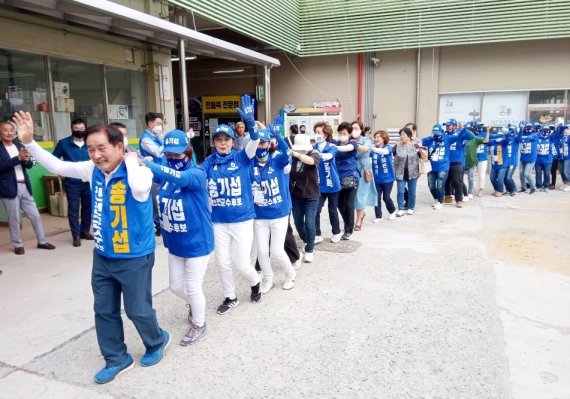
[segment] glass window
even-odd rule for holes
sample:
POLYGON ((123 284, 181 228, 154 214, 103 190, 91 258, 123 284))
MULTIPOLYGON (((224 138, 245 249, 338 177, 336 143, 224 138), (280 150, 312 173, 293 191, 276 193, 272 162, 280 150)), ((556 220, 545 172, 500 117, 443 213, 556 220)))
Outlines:
POLYGON ((55 103, 53 108, 56 138, 60 139, 69 136, 71 130, 70 123, 74 118, 82 118, 88 126, 96 124, 105 123, 105 119, 102 81, 101 66, 96 64, 91 64, 69 60, 54 58, 51 61, 51 69, 55 103))
POLYGON ((50 123, 47 84, 47 75, 45 65, 45 58, 41 56, 0 49, 0 119, 5 120, 11 119, 14 113, 21 110, 29 112, 34 120, 35 130, 35 139, 39 141, 50 140, 50 123))
POLYGON ((126 125, 129 136, 134 138, 144 131, 145 126, 144 120, 146 105, 146 98, 145 81, 143 72, 135 71, 112 67, 106 67, 106 76, 108 104, 108 114, 109 122, 120 122, 126 125))
POLYGON ((565 115, 565 90, 550 90, 548 91, 531 91, 529 94, 529 115, 528 120, 534 122, 539 122, 543 124, 558 123, 563 122, 565 115))

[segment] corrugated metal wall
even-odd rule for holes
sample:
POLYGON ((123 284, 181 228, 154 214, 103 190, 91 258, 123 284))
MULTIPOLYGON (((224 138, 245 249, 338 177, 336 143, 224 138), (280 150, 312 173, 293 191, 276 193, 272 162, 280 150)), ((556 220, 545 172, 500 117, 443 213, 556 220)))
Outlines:
POLYGON ((263 42, 300 56, 311 56, 393 50, 413 48, 570 37, 570 0, 328 0, 324 1, 308 0, 236 0, 230 1, 168 0, 173 4, 192 10, 196 13, 263 42))

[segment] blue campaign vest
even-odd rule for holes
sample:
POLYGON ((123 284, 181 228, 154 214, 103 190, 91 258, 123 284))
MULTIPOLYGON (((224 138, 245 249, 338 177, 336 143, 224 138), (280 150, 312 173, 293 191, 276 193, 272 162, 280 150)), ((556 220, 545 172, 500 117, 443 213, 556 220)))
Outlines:
MULTIPOLYGON (((185 258, 190 258, 204 256, 210 254, 214 248, 214 236, 209 207, 209 200, 206 185, 205 175, 203 175, 203 184, 198 188, 180 187, 173 183, 164 182, 159 189, 157 196, 158 209, 164 244, 171 254, 185 258)), ((184 173, 191 168, 197 168, 190 162, 186 169, 179 173, 184 173)))
POLYGON ((430 159, 432 167, 432 171, 436 172, 443 171, 448 171, 450 167, 450 148, 452 139, 450 135, 444 135, 437 138, 433 137, 427 137, 422 139, 422 145, 427 146, 430 159))
POLYGON ((139 141, 139 147, 142 157, 150 156, 153 158, 153 162, 161 164, 161 158, 157 157, 143 149, 144 148, 140 145, 143 139, 149 139, 153 141, 158 147, 162 146, 162 142, 156 136, 149 132, 145 130, 141 135, 139 141))
MULTIPOLYGON (((359 176, 357 169, 357 149, 355 148, 354 150, 346 152, 337 152, 335 158, 335 162, 340 179, 341 178, 351 176, 358 178, 359 176)), ((356 148, 358 145, 357 141, 351 140, 350 139, 350 143, 342 144, 338 141, 335 142, 336 145, 340 145, 353 144, 356 148)))
POLYGON ((254 204, 256 219, 277 219, 288 215, 291 209, 291 202, 288 194, 289 188, 289 179, 285 174, 283 169, 288 163, 283 164, 283 160, 277 157, 270 157, 265 166, 260 166, 257 160, 254 161, 252 168, 253 181, 252 186, 252 191, 261 190, 263 193, 263 204, 259 203, 254 204))
MULTIPOLYGON (((337 147, 327 142, 321 152, 324 153, 330 153, 334 156, 331 159, 326 161, 321 159, 319 163, 319 188, 321 193, 332 193, 339 192, 341 188, 339 174, 337 168, 335 157, 337 153, 337 147)), ((318 145, 314 145, 314 149, 319 151, 318 145)))
POLYGON ((559 159, 562 160, 566 160, 570 159, 570 136, 563 136, 560 138, 559 145, 559 159))
POLYGON ((390 183, 395 181, 395 172, 393 162, 392 147, 389 145, 384 145, 382 148, 389 150, 388 155, 384 155, 371 151, 370 156, 372 160, 372 169, 375 183, 378 184, 390 183))
POLYGON ((537 155, 536 164, 552 164, 553 160, 553 145, 551 141, 550 137, 539 137, 537 144, 537 155))
POLYGON ((509 148, 513 148, 509 144, 509 143, 506 139, 498 143, 490 143, 489 145, 492 149, 492 156, 493 154, 492 163, 492 169, 503 169, 508 167, 510 163, 509 162, 509 148))
POLYGON ((206 173, 208 191, 212 208, 212 222, 217 223, 236 223, 256 218, 253 202, 253 194, 251 188, 252 178, 252 160, 249 159, 244 149, 240 151, 232 151, 226 156, 221 156, 216 152, 205 159, 201 166, 206 173))
POLYGON ((143 256, 154 252, 155 244, 152 204, 150 195, 145 202, 138 202, 133 196, 127 180, 127 169, 123 161, 115 172, 109 182, 105 185, 105 175, 98 168, 94 168, 92 180, 92 218, 95 248, 100 255, 110 258, 134 258, 143 256))
POLYGON ((534 133, 527 136, 522 135, 521 139, 521 143, 520 150, 521 154, 520 161, 524 163, 532 163, 536 162, 537 156, 537 135, 538 134, 534 133))

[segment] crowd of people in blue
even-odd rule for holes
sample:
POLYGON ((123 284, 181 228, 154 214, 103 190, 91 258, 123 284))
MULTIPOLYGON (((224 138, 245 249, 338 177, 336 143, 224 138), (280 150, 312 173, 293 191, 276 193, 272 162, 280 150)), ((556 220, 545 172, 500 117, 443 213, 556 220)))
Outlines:
MULTIPOLYGON (((570 130, 568 126, 545 126, 524 123, 491 133, 482 123, 470 122, 462 125, 453 119, 434 125, 429 136, 421 139, 416 136, 416 127, 412 122, 401 129, 396 143, 391 143, 387 132, 379 129, 369 137, 360 121, 340 123, 335 133, 327 122, 315 123, 312 134, 302 134, 294 124, 284 136, 283 118, 278 117, 268 126, 254 120, 254 101, 246 95, 239 110, 248 133, 243 136, 227 125, 218 125, 212 133, 213 151, 200 166, 193 162, 192 149, 186 132, 174 130, 162 135, 162 115, 150 113, 146 117, 147 128, 141 139, 139 152, 129 150, 120 125, 97 125, 86 128, 82 135, 89 160, 62 161, 33 141, 33 122, 29 114, 20 111, 13 117, 20 141, 37 162, 53 173, 75 179, 74 184, 85 182, 90 186, 93 235, 77 224, 74 234, 94 240, 92 283, 97 339, 106 365, 93 377, 97 383, 106 383, 133 367, 134 361, 125 344, 120 309, 122 296, 127 317, 134 323, 146 349, 139 363, 146 368, 160 362, 171 339, 170 334, 159 326, 152 303, 151 280, 155 248, 155 227, 167 249, 170 289, 187 304, 189 327, 179 343, 183 346, 194 344, 206 333, 206 300, 202 286, 210 256, 214 252, 222 288, 222 301, 216 312, 223 315, 239 304, 233 271, 235 267, 251 287, 250 300, 257 303, 277 284, 271 261, 282 269, 284 276, 281 286, 285 291, 293 288, 301 262, 310 263, 314 260, 314 247, 325 239, 319 216, 326 202, 331 226, 331 243, 352 239, 354 231, 362 230, 366 207, 374 207, 374 223, 383 222, 382 201, 385 205, 388 220, 413 215, 416 209, 416 187, 420 174, 426 174, 435 211, 454 200, 457 207, 484 191, 488 161, 491 165, 490 177, 494 196, 518 193, 512 176, 518 164, 520 169, 520 192, 547 191, 555 186, 556 169, 560 172, 564 191, 570 191, 570 130), (290 214, 303 245, 299 252, 290 223, 290 214), (396 203, 391 199, 394 182, 396 186, 396 203), (251 261, 252 253, 259 259, 255 267, 251 261)), ((21 154, 18 162, 29 162, 21 154)))

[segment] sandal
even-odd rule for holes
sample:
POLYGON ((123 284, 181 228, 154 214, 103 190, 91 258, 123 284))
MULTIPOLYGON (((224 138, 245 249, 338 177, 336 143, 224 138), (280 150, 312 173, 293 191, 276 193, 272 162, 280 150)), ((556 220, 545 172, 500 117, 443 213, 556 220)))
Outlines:
POLYGON ((354 230, 355 231, 360 231, 362 226, 362 224, 366 215, 365 211, 360 221, 360 223, 355 223, 354 230))

